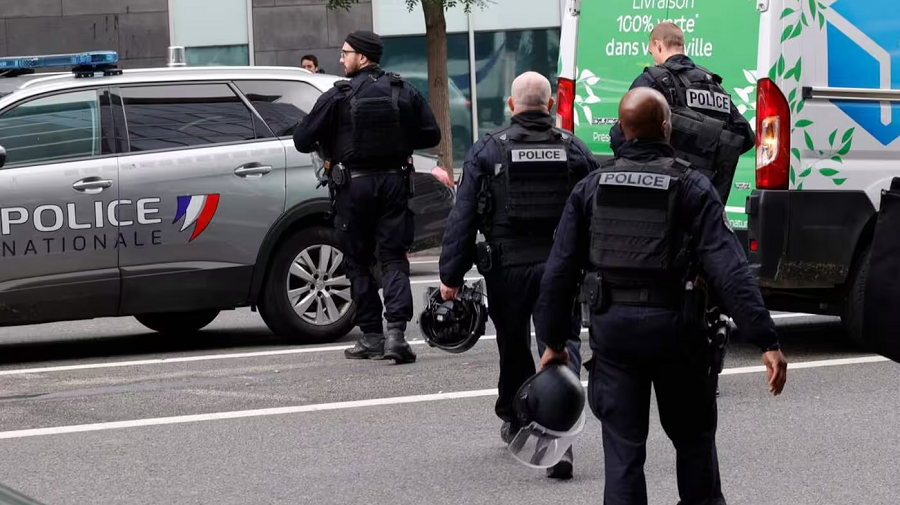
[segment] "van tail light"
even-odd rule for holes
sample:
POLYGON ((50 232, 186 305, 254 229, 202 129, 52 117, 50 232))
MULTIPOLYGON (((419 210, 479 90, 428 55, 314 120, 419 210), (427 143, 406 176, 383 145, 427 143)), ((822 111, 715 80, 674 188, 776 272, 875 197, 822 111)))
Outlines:
POLYGON ((762 78, 757 85, 757 138, 756 185, 758 189, 777 190, 789 190, 790 156, 790 111, 789 106, 782 92, 774 82, 767 78, 762 78))
POLYGON ((557 112, 556 125, 557 127, 574 133, 574 111, 575 83, 573 80, 565 78, 559 78, 557 90, 557 112))

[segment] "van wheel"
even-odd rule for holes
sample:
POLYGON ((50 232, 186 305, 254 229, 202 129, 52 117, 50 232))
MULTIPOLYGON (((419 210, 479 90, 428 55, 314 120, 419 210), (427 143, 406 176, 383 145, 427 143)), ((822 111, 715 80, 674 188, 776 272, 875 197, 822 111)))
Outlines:
POLYGON ((871 247, 867 247, 861 256, 855 272, 852 277, 847 294, 842 316, 841 317, 845 331, 852 341, 859 346, 863 346, 863 332, 864 304, 866 283, 871 256, 871 247))
POLYGON ((299 231, 284 242, 276 252, 267 275, 266 283, 260 302, 260 312, 268 327, 279 336, 301 343, 318 343, 331 342, 346 335, 352 328, 356 308, 351 299, 350 281, 344 269, 344 254, 339 248, 336 231, 330 228, 318 227, 299 231))
POLYGON ((144 314, 135 316, 140 323, 150 329, 163 334, 172 334, 195 333, 210 324, 219 314, 219 310, 205 310, 201 311, 144 314))

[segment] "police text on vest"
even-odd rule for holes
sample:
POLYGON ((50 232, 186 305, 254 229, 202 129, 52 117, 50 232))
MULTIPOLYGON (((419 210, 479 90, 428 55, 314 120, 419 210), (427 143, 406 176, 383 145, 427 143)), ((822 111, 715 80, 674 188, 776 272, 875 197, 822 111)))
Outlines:
POLYGON ((512 159, 513 163, 526 162, 562 162, 567 161, 567 154, 565 149, 559 148, 549 148, 545 149, 539 148, 531 149, 515 149, 511 151, 512 159))
POLYGON ((668 190, 671 178, 670 176, 659 174, 632 172, 606 172, 601 175, 599 185, 631 186, 650 189, 668 190))
POLYGON ((688 108, 703 109, 730 114, 730 109, 731 101, 729 96, 725 94, 713 92, 705 90, 686 89, 686 100, 688 108))

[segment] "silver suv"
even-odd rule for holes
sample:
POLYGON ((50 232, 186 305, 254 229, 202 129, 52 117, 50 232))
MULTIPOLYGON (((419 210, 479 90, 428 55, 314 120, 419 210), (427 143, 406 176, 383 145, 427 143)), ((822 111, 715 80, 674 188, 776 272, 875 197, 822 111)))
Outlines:
MULTIPOLYGON (((275 333, 304 342, 328 342, 343 336, 353 327, 354 308, 336 237, 327 216, 330 209, 327 188, 318 187, 312 158, 293 149, 292 129, 339 77, 312 73, 296 68, 254 67, 212 67, 127 70, 95 66, 57 74, 35 74, 13 68, 0 78, 0 166, 0 325, 6 326, 116 316, 134 316, 144 325, 161 333, 190 333, 205 327, 223 310, 250 305, 275 333)), ((454 199, 454 192, 431 174, 435 160, 415 155, 415 195, 409 204, 416 217, 416 250, 437 246, 454 199)))

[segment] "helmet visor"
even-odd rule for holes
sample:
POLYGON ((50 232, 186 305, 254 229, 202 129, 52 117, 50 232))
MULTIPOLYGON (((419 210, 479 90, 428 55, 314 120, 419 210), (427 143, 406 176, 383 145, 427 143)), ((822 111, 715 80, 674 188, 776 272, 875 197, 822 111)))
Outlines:
POLYGON ((566 432, 558 432, 546 429, 534 422, 520 429, 508 446, 509 451, 521 463, 527 466, 540 469, 552 467, 560 461, 565 453, 572 445, 578 434, 583 430, 585 423, 585 413, 583 412, 572 429, 566 432))

